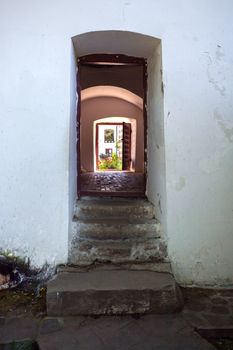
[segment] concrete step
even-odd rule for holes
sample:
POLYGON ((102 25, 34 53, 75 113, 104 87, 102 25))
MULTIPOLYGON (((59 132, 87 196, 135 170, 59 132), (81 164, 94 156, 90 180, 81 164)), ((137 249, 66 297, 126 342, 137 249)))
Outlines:
POLYGON ((132 239, 116 240, 82 239, 78 238, 72 241, 72 247, 69 259, 69 264, 80 265, 90 265, 96 262, 126 263, 135 262, 163 262, 167 261, 167 251, 165 242, 159 238, 152 238, 142 239, 136 238, 132 239))
POLYGON ((130 199, 102 198, 94 199, 90 198, 88 199, 84 199, 78 200, 75 206, 74 214, 74 218, 82 219, 83 218, 107 218, 111 217, 139 218, 151 219, 155 217, 154 207, 151 203, 144 199, 130 199))
POLYGON ((133 314, 158 313, 158 314, 175 312, 181 308, 182 304, 182 298, 179 290, 172 275, 168 273, 161 273, 150 271, 133 271, 121 270, 111 271, 107 270, 105 271, 73 272, 62 272, 56 275, 56 277, 48 283, 47 290, 47 312, 49 316, 64 316, 87 315, 110 315, 133 314))
POLYGON ((106 239, 117 240, 117 239, 142 238, 160 238, 160 224, 154 219, 138 219, 116 218, 114 217, 113 219, 109 218, 105 219, 101 218, 83 219, 78 220, 73 222, 72 233, 73 231, 73 238, 74 242, 77 238, 96 239, 104 240, 106 239))

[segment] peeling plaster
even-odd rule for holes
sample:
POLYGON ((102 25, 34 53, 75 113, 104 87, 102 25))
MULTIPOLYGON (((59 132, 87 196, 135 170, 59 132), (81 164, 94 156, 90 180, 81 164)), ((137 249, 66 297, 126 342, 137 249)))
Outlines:
POLYGON ((218 81, 211 77, 210 72, 207 72, 208 79, 210 84, 212 84, 215 89, 216 90, 223 96, 225 96, 225 89, 226 91, 225 87, 220 85, 218 81))
POLYGON ((226 122, 222 119, 221 115, 218 110, 217 107, 214 111, 214 117, 216 120, 219 126, 227 140, 231 143, 233 143, 233 127, 230 127, 226 126, 226 122))
POLYGON ((218 67, 221 68, 222 62, 221 62, 224 55, 221 51, 221 46, 217 45, 216 51, 215 53, 215 57, 211 57, 211 54, 207 51, 203 52, 205 55, 207 59, 207 72, 206 70, 208 80, 209 82, 214 88, 217 91, 222 95, 220 96, 225 96, 226 92, 226 89, 222 82, 225 80, 225 76, 222 72, 222 68, 217 71, 216 70, 218 67))
POLYGON ((169 110, 167 114, 167 118, 168 120, 171 114, 169 110))
POLYGON ((222 50, 221 45, 217 45, 216 54, 216 59, 220 61, 221 61, 224 56, 226 56, 220 51, 222 50))
POLYGON ((158 198, 158 206, 160 213, 161 214, 162 214, 162 210, 161 201, 161 196, 158 192, 157 194, 158 198))
POLYGON ((218 121, 219 125, 224 133, 226 138, 227 138, 229 142, 233 143, 233 127, 229 128, 227 127, 223 121, 218 121))

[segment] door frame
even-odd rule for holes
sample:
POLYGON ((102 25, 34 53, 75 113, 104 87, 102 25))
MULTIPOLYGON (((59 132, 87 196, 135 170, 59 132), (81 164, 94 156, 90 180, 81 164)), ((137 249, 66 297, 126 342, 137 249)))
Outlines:
POLYGON ((95 138, 95 151, 96 165, 98 161, 98 151, 99 147, 98 143, 99 129, 99 125, 121 125, 124 123, 118 122, 98 122, 100 123, 96 123, 95 138))
MULTIPOLYGON (((132 165, 132 124, 130 123, 123 122, 122 125, 123 130, 122 141, 122 170, 124 170, 129 171, 132 165), (130 152, 130 157, 129 164, 127 164, 126 161, 125 155, 126 143, 126 129, 129 128, 130 130, 130 148, 129 146, 130 152), (127 128, 126 126, 127 124, 127 128), (126 167, 126 163, 127 165, 126 167)), ((137 137, 136 138, 137 140, 137 137)))
POLYGON ((81 109, 81 84, 79 74, 82 66, 89 65, 94 65, 98 62, 118 64, 138 65, 143 67, 143 111, 144 133, 144 195, 146 191, 147 165, 147 76, 147 63, 146 59, 142 57, 138 57, 130 56, 122 54, 108 54, 100 53, 98 54, 91 54, 79 57, 77 60, 77 67, 78 67, 76 80, 77 84, 77 90, 76 88, 78 98, 77 107, 76 129, 77 135, 76 149, 77 151, 77 198, 79 199, 81 195, 81 144, 80 139, 81 131, 80 133, 81 109))

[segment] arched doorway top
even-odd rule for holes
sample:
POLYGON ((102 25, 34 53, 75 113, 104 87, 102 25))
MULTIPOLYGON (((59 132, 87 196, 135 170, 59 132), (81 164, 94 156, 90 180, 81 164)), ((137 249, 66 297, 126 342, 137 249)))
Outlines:
POLYGON ((115 54, 122 54, 131 56, 148 58, 153 55, 156 46, 160 43, 160 39, 147 35, 130 31, 112 30, 107 31, 96 31, 84 33, 72 37, 74 47, 77 57, 79 57, 90 54, 102 53, 115 54))
POLYGON ((108 116, 94 120, 94 124, 99 123, 113 123, 118 122, 120 123, 125 122, 125 123, 132 122, 130 123, 136 122, 136 118, 130 117, 131 118, 126 117, 114 116, 108 116))
POLYGON ((142 110, 143 108, 143 100, 142 98, 126 89, 114 86, 95 86, 82 90, 81 93, 81 100, 83 101, 88 100, 93 98, 104 97, 112 97, 120 99, 128 102, 134 105, 140 109, 142 110))

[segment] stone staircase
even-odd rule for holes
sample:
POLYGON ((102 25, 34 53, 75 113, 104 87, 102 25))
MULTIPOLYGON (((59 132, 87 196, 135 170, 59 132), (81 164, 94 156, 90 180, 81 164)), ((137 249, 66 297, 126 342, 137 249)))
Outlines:
POLYGON ((152 204, 145 200, 113 199, 95 199, 97 200, 84 199, 77 202, 75 209, 69 258, 70 264, 79 265, 89 265, 95 262, 121 263, 134 262, 167 261, 165 241, 161 238, 160 225, 155 218, 154 208, 152 204))
POLYGON ((177 311, 182 305, 182 297, 171 272, 170 265, 168 261, 166 245, 162 236, 160 223, 156 219, 153 205, 144 199, 83 198, 76 203, 69 250, 69 266, 60 267, 55 278, 48 283, 47 294, 47 311, 50 316, 100 315, 154 313, 167 313, 177 311))

